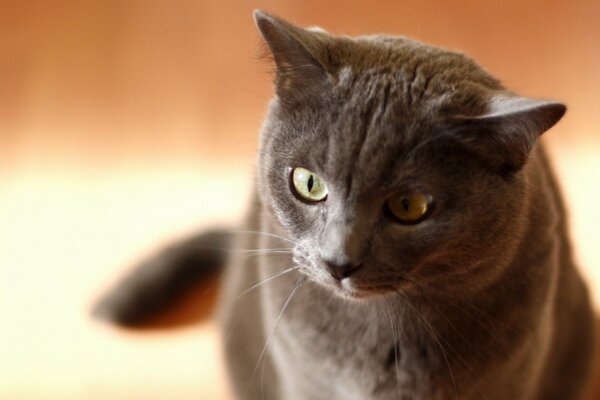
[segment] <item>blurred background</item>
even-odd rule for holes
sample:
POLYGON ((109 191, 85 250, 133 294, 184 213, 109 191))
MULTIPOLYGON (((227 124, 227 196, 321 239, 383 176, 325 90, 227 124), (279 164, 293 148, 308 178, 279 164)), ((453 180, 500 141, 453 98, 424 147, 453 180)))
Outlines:
POLYGON ((593 289, 594 301, 600 306, 600 212, 597 205, 600 198, 600 2, 577 0, 566 2, 539 0, 342 1, 286 0, 259 1, 157 0, 104 0, 52 1, 0 0, 0 399, 227 399, 227 394, 214 324, 210 321, 168 331, 122 332, 94 321, 87 315, 91 303, 131 265, 164 244, 197 229, 219 223, 233 223, 241 218, 252 182, 257 132, 272 92, 270 66, 256 59, 260 42, 250 12, 259 7, 302 25, 319 25, 333 33, 358 34, 386 32, 405 35, 470 54, 510 88, 525 95, 559 99, 569 104, 567 116, 544 137, 567 197, 576 256, 593 289))

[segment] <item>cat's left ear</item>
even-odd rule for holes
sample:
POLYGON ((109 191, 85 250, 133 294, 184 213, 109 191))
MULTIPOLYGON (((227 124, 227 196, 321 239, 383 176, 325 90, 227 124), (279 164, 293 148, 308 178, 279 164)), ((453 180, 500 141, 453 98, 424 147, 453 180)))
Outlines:
POLYGON ((459 117, 460 131, 463 131, 462 139, 467 139, 467 145, 488 161, 496 170, 504 172, 516 172, 524 166, 533 147, 540 136, 558 122, 566 112, 566 106, 558 102, 533 99, 503 94, 492 97, 488 105, 487 112, 483 115, 472 117, 459 117))
POLYGON ((274 59, 277 70, 275 80, 276 91, 280 99, 287 102, 295 100, 304 101, 311 96, 318 96, 328 78, 328 50, 326 44, 330 37, 327 33, 319 29, 305 29, 294 25, 280 18, 268 14, 257 9, 254 13, 255 22, 269 49, 274 59))

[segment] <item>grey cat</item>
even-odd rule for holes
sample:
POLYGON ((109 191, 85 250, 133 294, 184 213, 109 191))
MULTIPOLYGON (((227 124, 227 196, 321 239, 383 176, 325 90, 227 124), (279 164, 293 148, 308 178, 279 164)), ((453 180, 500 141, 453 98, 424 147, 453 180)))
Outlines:
MULTIPOLYGON (((557 185, 538 137, 556 123, 567 110, 562 103, 518 97, 466 56, 400 37, 382 35, 358 37, 333 36, 320 29, 304 29, 257 10, 254 17, 276 65, 275 94, 261 132, 256 190, 247 223, 248 232, 236 235, 235 248, 267 250, 256 257, 236 256, 224 273, 220 313, 228 370, 238 399, 325 399, 372 400, 405 399, 579 399, 584 395, 594 358, 594 318, 585 286, 572 261, 564 208, 557 185)), ((98 313, 125 324, 143 316, 162 303, 139 299, 169 297, 181 287, 164 288, 184 271, 197 271, 180 282, 204 278, 203 264, 220 265, 224 259, 206 254, 217 248, 214 235, 202 235, 171 249, 145 265, 100 304, 98 313)))

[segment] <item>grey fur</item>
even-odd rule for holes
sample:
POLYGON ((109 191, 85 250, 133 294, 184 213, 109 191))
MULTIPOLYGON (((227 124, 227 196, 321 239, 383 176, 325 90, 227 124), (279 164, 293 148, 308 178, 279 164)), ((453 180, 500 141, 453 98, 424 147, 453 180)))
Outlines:
POLYGON ((282 240, 269 235, 243 236, 239 244, 245 248, 293 247, 293 254, 236 259, 225 275, 221 314, 227 363, 235 393, 239 399, 374 399, 577 399, 583 395, 591 366, 594 343, 593 315, 584 283, 572 262, 564 207, 551 169, 537 138, 560 119, 566 110, 562 104, 519 98, 463 55, 393 36, 340 37, 314 30, 305 30, 259 11, 254 18, 277 64, 276 92, 262 130, 256 194, 247 223, 250 229, 283 236, 282 240), (393 193, 418 189, 434 197, 435 209, 425 221, 415 225, 401 225, 385 217, 384 202, 393 193), (312 205, 300 201, 290 192, 289 170, 300 165, 323 177, 330 190, 326 201, 312 205), (325 261, 362 266, 341 282, 326 272, 325 261), (245 289, 288 268, 293 263, 299 266, 238 297, 245 289))

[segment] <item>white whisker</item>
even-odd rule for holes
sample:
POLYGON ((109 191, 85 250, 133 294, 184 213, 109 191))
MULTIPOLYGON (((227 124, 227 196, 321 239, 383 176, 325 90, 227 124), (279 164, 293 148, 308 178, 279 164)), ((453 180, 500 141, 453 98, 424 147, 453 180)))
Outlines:
POLYGON ((236 297, 236 301, 243 296, 254 289, 274 279, 299 268, 298 264, 293 266, 294 267, 290 267, 254 284, 246 289, 242 292, 236 297))
POLYGON ((256 231, 250 230, 238 230, 234 231, 230 231, 231 233, 238 234, 258 234, 276 238, 283 240, 298 246, 301 247, 305 247, 300 244, 300 243, 293 240, 280 235, 269 232, 256 231))
POLYGON ((447 366, 453 386, 454 391, 455 399, 458 399, 458 393, 455 379, 454 374, 452 370, 451 365, 444 349, 440 341, 438 336, 432 326, 410 302, 405 292, 400 288, 398 293, 401 294, 400 298, 403 298, 405 302, 411 309, 422 323, 425 329, 431 336, 436 343, 440 350, 447 366))
POLYGON ((398 335, 395 324, 393 320, 391 308, 386 300, 385 304, 387 309, 393 337, 394 343, 394 353, 395 371, 396 379, 398 384, 400 385, 399 374, 398 345, 398 335))
POLYGON ((246 399, 249 392, 251 383, 266 352, 273 338, 277 328, 282 316, 290 302, 293 296, 296 292, 303 284, 306 278, 305 276, 301 276, 297 281, 294 287, 286 299, 282 307, 280 312, 275 321, 274 325, 260 354, 255 367, 249 379, 247 388, 244 396, 243 397, 244 400, 246 399))
POLYGON ((226 253, 241 254, 252 253, 256 252, 269 251, 285 251, 291 253, 294 249, 291 247, 265 248, 249 249, 240 249, 225 247, 214 246, 202 245, 190 245, 189 248, 210 250, 221 251, 226 253))

